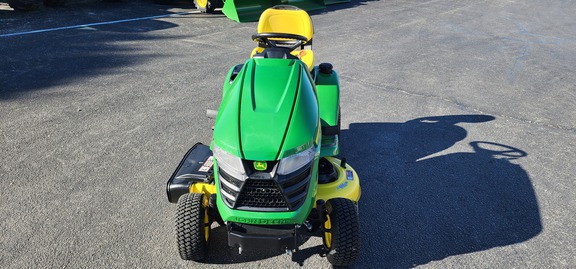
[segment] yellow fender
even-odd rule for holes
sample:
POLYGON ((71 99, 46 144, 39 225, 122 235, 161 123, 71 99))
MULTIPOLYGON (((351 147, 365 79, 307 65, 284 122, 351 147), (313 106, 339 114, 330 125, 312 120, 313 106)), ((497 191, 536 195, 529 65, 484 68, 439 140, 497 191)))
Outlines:
POLYGON ((359 178, 357 174, 353 168, 348 164, 346 164, 346 168, 341 167, 341 160, 331 157, 326 157, 326 159, 332 163, 337 171, 338 175, 338 179, 336 181, 324 184, 318 184, 318 189, 316 197, 316 201, 321 200, 327 201, 334 198, 345 198, 351 200, 356 204, 360 198, 361 194, 361 190, 359 178))

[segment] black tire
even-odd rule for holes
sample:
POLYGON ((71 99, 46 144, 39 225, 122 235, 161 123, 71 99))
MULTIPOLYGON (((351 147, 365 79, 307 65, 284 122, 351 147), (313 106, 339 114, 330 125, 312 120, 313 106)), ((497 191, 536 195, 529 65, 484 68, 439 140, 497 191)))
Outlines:
POLYGON ((201 261, 205 258, 208 248, 208 239, 205 232, 205 227, 208 227, 208 234, 210 227, 210 223, 205 223, 205 210, 202 203, 203 195, 195 193, 189 193, 181 196, 178 201, 176 219, 176 230, 177 240, 180 257, 185 260, 201 261))
POLYGON ((29 11, 36 10, 41 6, 42 2, 42 0, 8 0, 8 2, 9 6, 15 10, 20 11, 29 11))
POLYGON ((355 261, 358 256, 360 247, 358 214, 357 212, 356 205, 350 200, 343 198, 335 198, 326 202, 326 209, 328 216, 330 238, 327 239, 326 232, 324 238, 324 246, 327 252, 326 256, 328 260, 333 266, 344 267, 349 266, 355 261))
POLYGON ((50 7, 55 7, 64 6, 66 4, 66 0, 43 0, 44 5, 50 7))

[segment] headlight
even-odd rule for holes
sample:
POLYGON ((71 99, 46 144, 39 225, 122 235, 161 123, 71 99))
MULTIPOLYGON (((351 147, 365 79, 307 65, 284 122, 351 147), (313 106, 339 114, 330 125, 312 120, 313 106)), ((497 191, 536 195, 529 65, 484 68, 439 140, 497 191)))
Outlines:
POLYGON ((223 170, 228 174, 233 177, 239 180, 243 181, 247 178, 242 162, 240 158, 229 153, 225 151, 214 145, 213 148, 213 154, 216 159, 216 162, 219 168, 223 170))
POLYGON ((301 152, 287 157, 280 160, 278 169, 276 173, 283 175, 287 175, 294 172, 303 167, 314 159, 316 151, 314 146, 313 146, 301 152))

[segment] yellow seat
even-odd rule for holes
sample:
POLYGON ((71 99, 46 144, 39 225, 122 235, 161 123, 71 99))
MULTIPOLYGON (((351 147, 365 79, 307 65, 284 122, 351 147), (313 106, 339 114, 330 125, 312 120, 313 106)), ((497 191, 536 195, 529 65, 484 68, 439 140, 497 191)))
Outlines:
MULTIPOLYGON (((300 47, 291 52, 291 54, 297 57, 307 65, 310 70, 314 67, 314 55, 311 49, 312 45, 312 40, 314 31, 312 21, 307 12, 294 6, 284 5, 279 5, 265 10, 260 17, 258 24, 258 34, 269 33, 274 33, 300 35, 307 39, 300 47)), ((262 53, 264 50, 260 43, 251 53, 251 57, 258 53, 262 53)))

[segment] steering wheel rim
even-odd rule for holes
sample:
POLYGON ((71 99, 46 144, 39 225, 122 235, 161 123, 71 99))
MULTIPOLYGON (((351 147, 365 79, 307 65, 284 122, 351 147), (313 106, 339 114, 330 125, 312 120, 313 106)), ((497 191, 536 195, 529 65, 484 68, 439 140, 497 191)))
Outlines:
POLYGON ((267 33, 260 33, 252 35, 253 41, 261 43, 264 43, 266 47, 284 47, 278 45, 278 41, 272 40, 272 38, 287 39, 293 39, 297 41, 294 45, 284 48, 290 48, 291 51, 295 49, 303 44, 308 41, 309 41, 307 37, 300 35, 285 33, 277 33, 269 32, 267 33))

